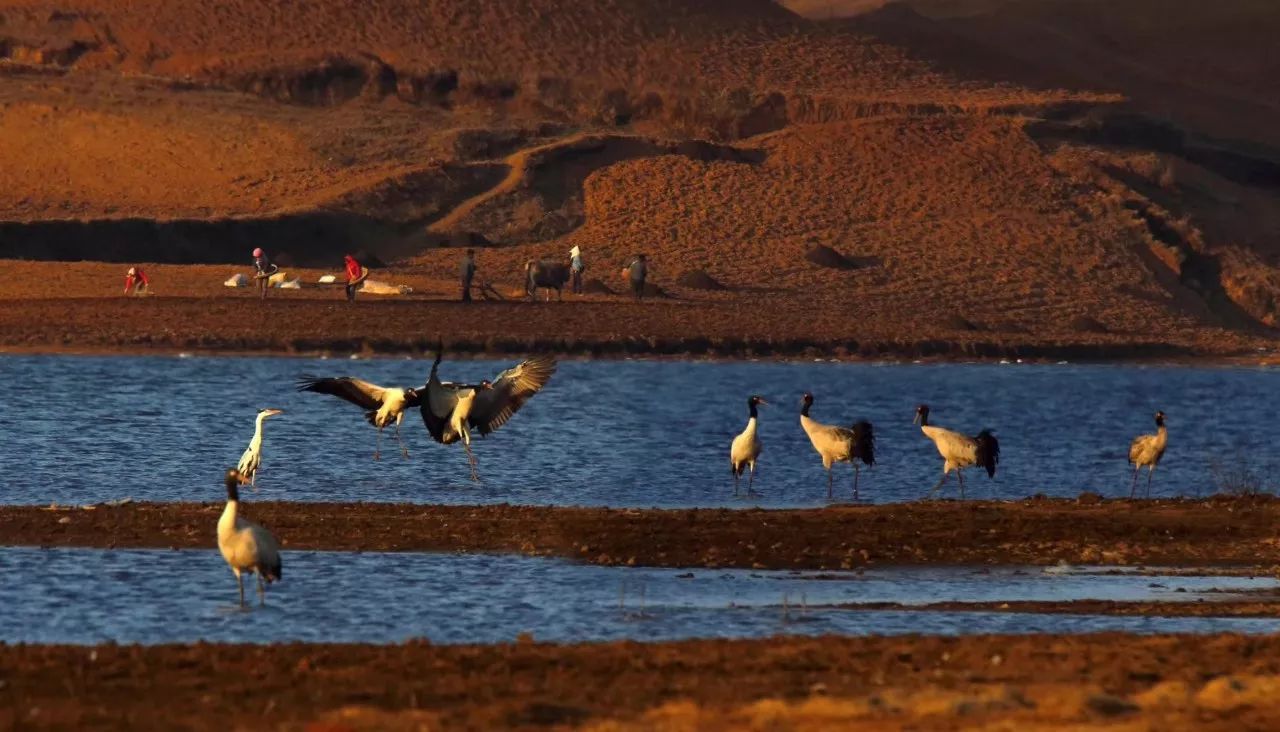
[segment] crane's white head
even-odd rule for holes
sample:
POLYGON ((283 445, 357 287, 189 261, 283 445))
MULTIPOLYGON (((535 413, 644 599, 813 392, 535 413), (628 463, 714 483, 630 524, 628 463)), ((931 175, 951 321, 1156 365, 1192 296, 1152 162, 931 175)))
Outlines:
POLYGON ((928 405, 922 404, 917 406, 913 423, 921 425, 927 424, 930 409, 928 405))

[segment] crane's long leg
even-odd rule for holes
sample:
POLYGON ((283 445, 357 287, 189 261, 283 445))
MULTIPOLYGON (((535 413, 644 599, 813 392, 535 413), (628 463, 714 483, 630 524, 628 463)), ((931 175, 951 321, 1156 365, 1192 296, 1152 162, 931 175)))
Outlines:
POLYGON ((1146 489, 1145 497, 1149 499, 1150 497, 1151 483, 1153 475, 1156 465, 1154 464, 1149 467, 1148 479, 1146 489))
POLYGON ((929 497, 932 498, 936 496, 946 481, 948 477, 948 473, 944 468, 944 473, 942 477, 932 489, 931 489, 929 497))
POLYGON ((409 454, 407 448, 404 444, 402 439, 400 425, 400 421, 397 420, 395 428, 395 433, 396 439, 399 445, 404 459, 409 459, 409 454))
POLYGON ((377 435, 375 445, 375 452, 373 458, 375 461, 380 459, 380 444, 382 433, 382 427, 377 427, 377 435))
POLYGON ((478 462, 468 442, 464 442, 464 448, 468 457, 471 481, 479 482, 478 469, 478 462))
POLYGON ((239 599, 241 608, 245 606, 244 591, 242 576, 241 572, 238 570, 233 570, 237 580, 239 592, 239 599))
POLYGON ((260 602, 260 606, 265 606, 265 586, 261 572, 257 572, 257 579, 258 591, 260 602))
POLYGON ((748 495, 754 495, 753 485, 755 472, 755 468, 754 463, 750 464, 750 469, 748 487, 747 491, 748 495))
POLYGON ((1136 462, 1135 464, 1131 483, 1131 487, 1130 500, 1134 499, 1136 495, 1136 483, 1140 467, 1136 462))
POLYGON ((829 466, 827 469, 828 475, 828 498, 830 501, 833 497, 833 477, 832 470, 829 466))
POLYGON ((965 496, 963 474, 961 470, 957 468, 956 472, 959 485, 960 499, 964 500, 965 496))
POLYGON ((733 474, 734 480, 734 495, 735 497, 739 495, 739 484, 740 474, 737 466, 732 464, 731 469, 733 474))
POLYGON ((858 489, 860 470, 859 466, 855 464, 854 466, 855 470, 855 477, 853 485, 854 500, 855 502, 859 500, 859 493, 858 489))

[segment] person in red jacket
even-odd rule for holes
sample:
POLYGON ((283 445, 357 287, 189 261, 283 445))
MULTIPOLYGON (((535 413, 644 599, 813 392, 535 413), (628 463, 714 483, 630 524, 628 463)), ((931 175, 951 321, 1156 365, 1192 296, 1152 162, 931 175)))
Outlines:
POLYGON ((125 279, 124 295, 136 294, 138 295, 145 294, 149 284, 149 279, 141 267, 134 266, 130 268, 127 272, 125 279))
POLYGON ((347 282, 346 287, 346 296, 348 301, 354 301, 357 287, 362 273, 362 269, 359 263, 349 254, 344 256, 345 266, 345 270, 347 282))

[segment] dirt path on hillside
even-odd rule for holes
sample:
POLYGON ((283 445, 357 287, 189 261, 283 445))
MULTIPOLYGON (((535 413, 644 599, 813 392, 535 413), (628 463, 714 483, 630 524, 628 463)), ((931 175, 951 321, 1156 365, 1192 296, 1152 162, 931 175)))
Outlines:
POLYGON ((548 645, 524 642, 483 646, 436 646, 421 642, 392 646, 291 644, 271 646, 209 645, 129 647, 0 646, 0 728, 129 729, 415 730, 429 729, 790 730, 847 727, 871 730, 928 729, 1198 729, 1209 730, 1274 729, 1280 715, 1280 638, 1232 636, 1140 636, 1104 634, 1081 636, 880 637, 548 645))
MULTIPOLYGON (((1238 499, 1086 502, 1032 499, 1019 502, 936 502, 798 510, 722 509, 653 510, 600 508, 252 502, 244 510, 279 536, 285 549, 507 552, 562 557, 603 565, 838 569, 880 564, 1131 564, 1268 566, 1280 564, 1280 499, 1238 499)), ((0 543, 12 545, 112 547, 210 547, 221 504, 133 503, 125 506, 52 509, 32 506, 0 506, 0 543)))

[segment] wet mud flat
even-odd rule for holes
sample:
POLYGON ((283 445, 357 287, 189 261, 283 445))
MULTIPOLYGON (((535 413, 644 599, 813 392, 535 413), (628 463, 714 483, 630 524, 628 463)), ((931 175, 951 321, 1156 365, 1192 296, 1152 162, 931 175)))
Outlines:
POLYGON ((329 644, 116 646, 0 645, 0 728, 264 729, 305 730, 516 729, 802 729, 857 724, 859 729, 983 728, 996 724, 1021 729, 1097 728, 1238 730, 1274 728, 1280 713, 1280 638, 1229 635, 1143 636, 1109 633, 1077 636, 839 637, 556 645, 525 639, 510 644, 442 646, 417 641, 396 645, 335 645, 329 644))
MULTIPOLYGON (((879 564, 1000 565, 1048 565, 1052 564, 1204 566, 1227 565, 1256 569, 1280 565, 1280 500, 1264 497, 1137 501, 1100 499, 1088 494, 1076 500, 1034 498, 1013 502, 977 501, 937 501, 869 506, 836 505, 818 509, 625 509, 506 505, 472 506, 360 503, 248 502, 244 511, 279 537, 285 550, 505 552, 568 558, 592 564, 667 567, 726 567, 768 569, 845 569, 879 564)), ((79 507, 0 506, 0 544, 20 546, 127 548, 205 548, 212 547, 220 503, 130 503, 79 507)))
POLYGON ((543 352, 590 357, 636 356, 885 359, 1007 359, 1094 361, 1133 360, 1219 362, 1274 360, 1274 341, 1216 331, 1161 335, 1057 332, 943 331, 915 324, 865 324, 852 334, 846 322, 816 322, 807 304, 782 303, 764 310, 741 302, 721 300, 663 300, 638 303, 622 299, 533 304, 517 301, 464 304, 442 300, 360 301, 355 308, 342 301, 304 297, 277 298, 263 302, 247 297, 84 298, 10 299, 0 309, 0 349, 23 353, 161 353, 422 355, 431 352, 442 333, 449 352, 492 355, 543 352))

